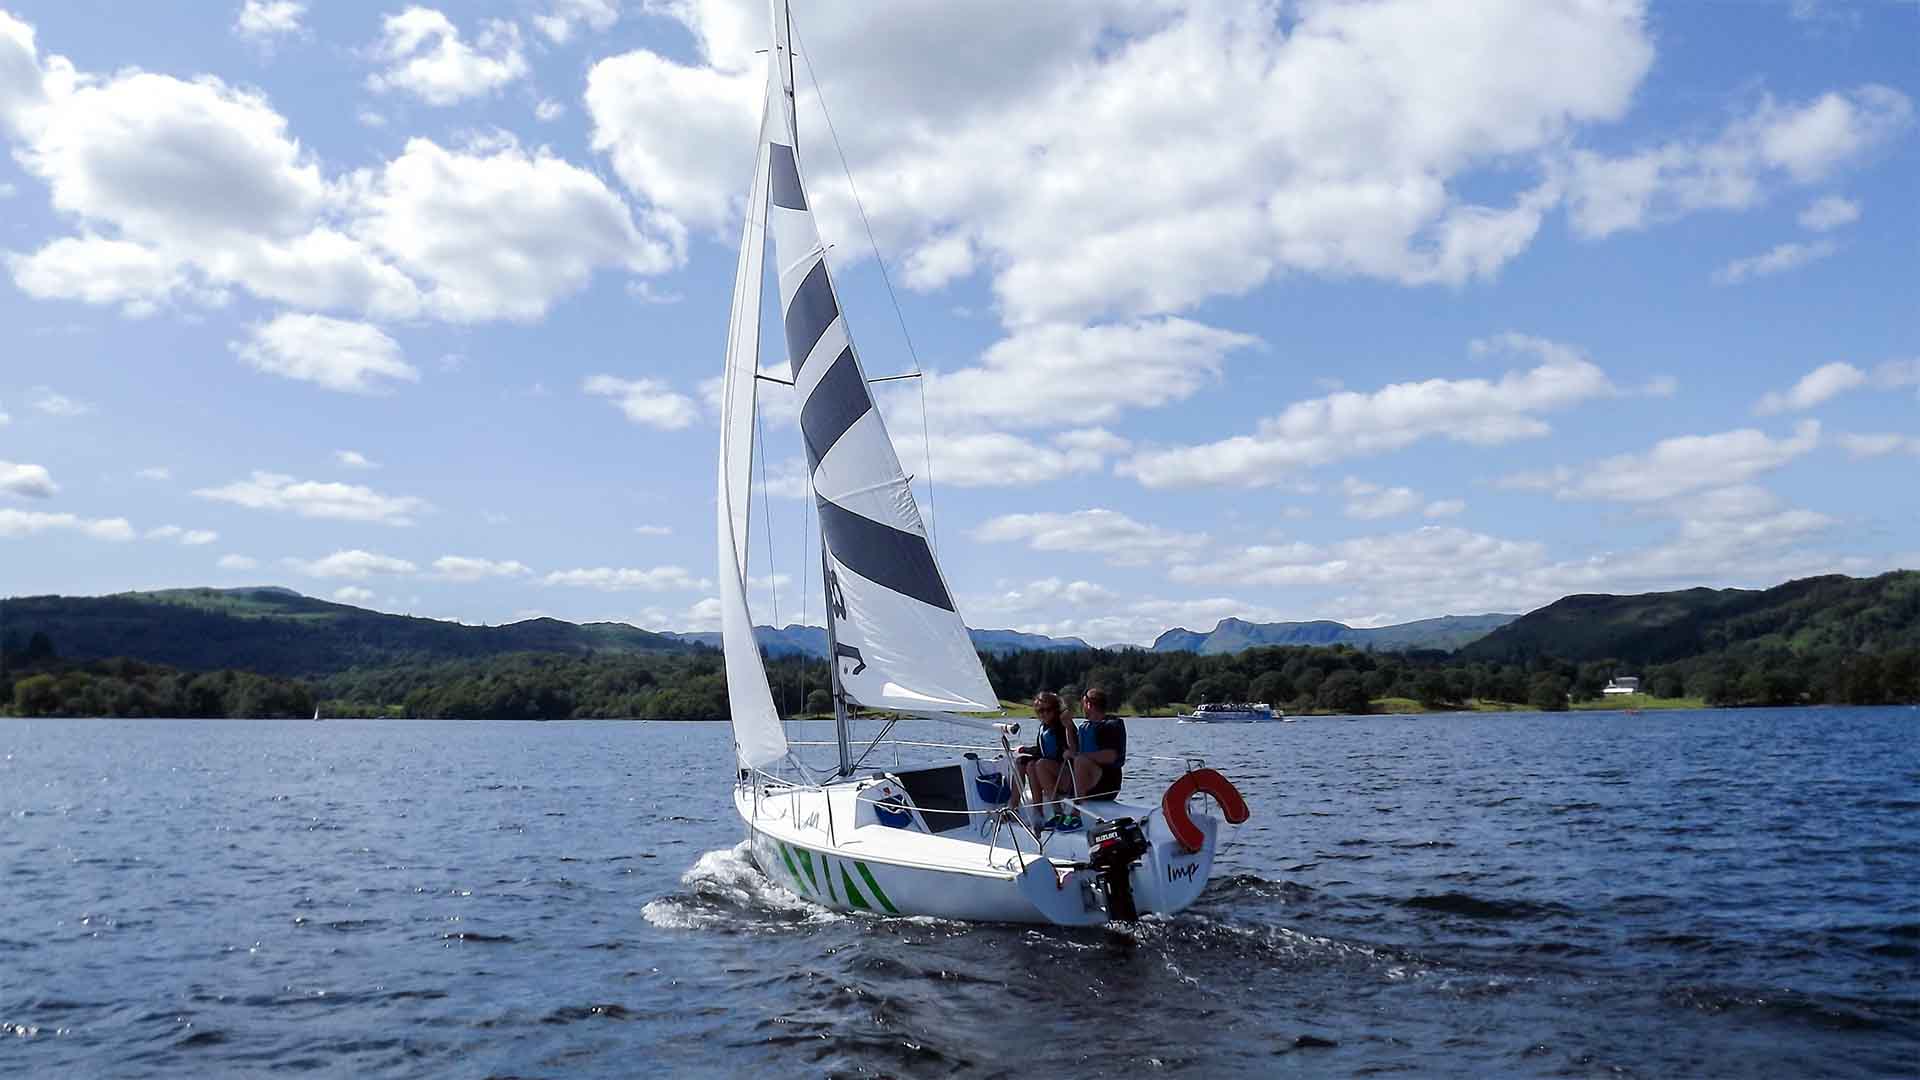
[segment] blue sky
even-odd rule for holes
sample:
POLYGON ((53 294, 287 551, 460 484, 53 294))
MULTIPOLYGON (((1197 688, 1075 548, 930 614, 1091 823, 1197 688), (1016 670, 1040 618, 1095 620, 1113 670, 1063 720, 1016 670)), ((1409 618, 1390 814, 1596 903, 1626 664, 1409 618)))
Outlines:
MULTIPOLYGON (((801 4, 795 15, 926 379, 888 384, 881 405, 934 523, 939 554, 969 623, 1133 642, 1230 616, 1371 623, 1536 606, 1572 592, 1773 584, 1795 576, 1920 566, 1920 269, 1914 3, 1569 3, 1129 3, 801 4)), ((0 595, 271 583, 390 611, 495 623, 536 614, 688 630, 713 626, 713 408, 764 61, 765 9, 753 0, 553 0, 455 5, 248 3, 177 5, 0 3, 0 595)), ((811 86, 801 96, 802 156, 869 375, 915 370, 811 86)), ((766 401, 767 513, 754 607, 761 622, 819 613, 790 404, 766 401)))

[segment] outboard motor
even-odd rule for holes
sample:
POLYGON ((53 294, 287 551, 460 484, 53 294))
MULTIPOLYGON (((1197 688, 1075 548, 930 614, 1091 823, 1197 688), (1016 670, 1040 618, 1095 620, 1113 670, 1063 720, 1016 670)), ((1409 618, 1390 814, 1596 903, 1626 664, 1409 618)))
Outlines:
POLYGON ((1133 867, 1149 849, 1150 845, 1140 826, 1131 818, 1118 818, 1103 824, 1088 834, 1089 863, 1098 873, 1101 886, 1107 897, 1107 911, 1110 919, 1133 922, 1138 916, 1130 875, 1133 867))

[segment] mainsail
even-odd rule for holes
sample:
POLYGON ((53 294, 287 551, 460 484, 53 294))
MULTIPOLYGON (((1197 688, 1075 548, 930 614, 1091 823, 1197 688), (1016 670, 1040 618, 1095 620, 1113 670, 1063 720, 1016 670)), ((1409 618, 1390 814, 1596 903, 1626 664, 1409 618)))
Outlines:
POLYGON ((717 500, 718 574, 729 703, 738 759, 744 767, 768 768, 787 755, 787 739, 773 700, 753 631, 747 600, 748 533, 765 239, 764 212, 769 187, 764 118, 761 145, 746 210, 730 319, 720 421, 721 445, 717 500))
POLYGON ((999 707, 929 543, 911 488, 870 391, 835 291, 798 163, 788 27, 776 4, 775 53, 771 58, 760 153, 764 168, 767 224, 773 239, 787 346, 825 554, 827 604, 840 683, 849 700, 871 707, 939 711, 995 710, 999 707))

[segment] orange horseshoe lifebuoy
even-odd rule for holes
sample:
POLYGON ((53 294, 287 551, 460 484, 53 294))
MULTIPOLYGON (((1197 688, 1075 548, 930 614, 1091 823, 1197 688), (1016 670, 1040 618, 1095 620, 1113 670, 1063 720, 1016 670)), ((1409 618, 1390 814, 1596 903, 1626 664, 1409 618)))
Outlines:
POLYGON ((1162 811, 1171 832, 1182 848, 1190 853, 1198 852, 1205 844, 1204 832, 1190 819, 1187 807, 1188 801, 1194 794, 1203 793, 1213 798, 1229 823, 1240 824, 1249 819, 1250 812, 1244 799, 1232 783, 1215 769, 1202 768, 1187 772, 1167 788, 1162 800, 1162 811))

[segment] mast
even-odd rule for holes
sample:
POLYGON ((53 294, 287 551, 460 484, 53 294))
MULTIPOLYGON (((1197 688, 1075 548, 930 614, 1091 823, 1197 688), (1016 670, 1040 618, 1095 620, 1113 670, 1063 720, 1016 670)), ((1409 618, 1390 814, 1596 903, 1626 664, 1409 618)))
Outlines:
MULTIPOLYGON (((840 592, 823 530, 820 542, 830 683, 838 761, 835 776, 844 777, 851 773, 853 766, 847 697, 841 676, 839 647, 836 629, 836 618, 845 615, 845 601, 840 592)), ((798 152, 798 133, 794 70, 791 43, 791 5, 784 0, 778 0, 778 7, 774 14, 775 46, 790 137, 796 159, 798 152)))
POLYGON ((774 18, 775 46, 781 79, 788 124, 788 131, 793 138, 792 149, 797 155, 797 120, 794 71, 792 59, 790 5, 781 0, 774 18))

